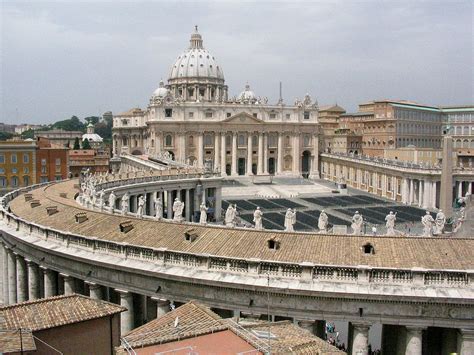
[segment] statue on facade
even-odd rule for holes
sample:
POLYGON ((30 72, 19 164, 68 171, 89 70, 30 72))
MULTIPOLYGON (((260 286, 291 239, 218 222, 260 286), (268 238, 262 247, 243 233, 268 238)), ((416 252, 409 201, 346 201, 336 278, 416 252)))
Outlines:
POLYGON ((395 230, 396 212, 394 215, 393 211, 389 211, 391 212, 385 217, 386 225, 386 235, 389 236, 395 236, 395 230))
POLYGON ((442 210, 440 209, 436 216, 435 220, 434 229, 434 233, 435 235, 439 235, 442 234, 445 226, 446 221, 446 217, 442 210))
POLYGON ((423 225, 423 236, 428 237, 432 236, 432 230, 434 222, 435 222, 429 211, 426 211, 426 213, 421 219, 421 221, 423 225))
POLYGON ((362 232, 363 218, 361 214, 360 214, 357 210, 352 218, 352 222, 351 227, 353 231, 353 235, 360 235, 362 232))
POLYGON ((178 197, 176 197, 174 202, 173 205, 173 212, 174 214, 173 219, 174 221, 181 222, 183 219, 182 215, 184 208, 184 202, 180 201, 178 197))
POLYGON ((286 232, 294 232, 294 225, 296 222, 296 210, 292 210, 291 208, 288 208, 286 213, 285 216, 284 226, 286 232))
POLYGON ((254 212, 254 216, 253 220, 255 227, 256 230, 261 230, 263 229, 263 225, 262 220, 263 213, 260 208, 261 207, 257 207, 257 208, 254 212))
POLYGON ((100 210, 102 211, 104 207, 104 193, 105 195, 103 188, 98 194, 99 198, 98 196, 98 202, 100 210))
POLYGON ((328 221, 328 217, 324 210, 322 210, 318 219, 318 227, 319 231, 324 233, 325 232, 327 231, 328 221))
POLYGON ((205 225, 207 224, 207 212, 209 208, 203 203, 200 206, 200 218, 199 223, 205 225))
POLYGON ((137 217, 143 217, 146 200, 145 196, 143 195, 141 195, 138 200, 137 217))
POLYGON ((229 205, 225 214, 225 225, 228 227, 235 227, 235 222, 237 205, 235 203, 234 205, 230 204, 229 205))
POLYGON ((304 97, 303 102, 304 106, 311 106, 312 104, 312 100, 310 95, 308 94, 310 93, 306 93, 306 95, 304 97))
POLYGON ((128 212, 129 208, 129 195, 127 191, 122 197, 121 200, 121 214, 124 215, 128 212))
POLYGON ((161 196, 160 198, 159 193, 157 193, 155 199, 154 203, 155 213, 155 218, 159 220, 162 219, 163 215, 163 206, 161 196))
POLYGON ((116 195, 115 195, 113 191, 110 194, 108 199, 109 203, 109 208, 111 213, 113 213, 115 208, 116 195))

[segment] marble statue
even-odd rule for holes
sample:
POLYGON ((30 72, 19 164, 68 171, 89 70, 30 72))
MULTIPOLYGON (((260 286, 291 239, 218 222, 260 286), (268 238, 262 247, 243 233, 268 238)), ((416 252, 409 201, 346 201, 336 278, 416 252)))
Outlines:
POLYGON ((351 227, 353 231, 353 235, 360 235, 362 232, 363 218, 361 214, 360 214, 357 210, 352 218, 352 222, 351 227))
POLYGON ((203 203, 200 206, 200 218, 199 223, 205 225, 207 224, 207 212, 209 208, 203 203))
POLYGON ((426 213, 421 219, 421 221, 423 225, 423 236, 428 237, 432 236, 432 231, 434 222, 435 222, 429 211, 426 211, 426 213))
POLYGON ((225 225, 228 227, 235 227, 236 209, 237 208, 236 204, 232 205, 233 204, 229 204, 225 214, 225 225))
POLYGON ((386 235, 389 236, 395 236, 395 230, 396 212, 394 215, 393 211, 389 211, 391 212, 385 217, 386 225, 386 235))
POLYGON ((104 190, 100 190, 100 192, 98 194, 99 198, 98 196, 98 202, 100 210, 102 211, 104 207, 104 190))
POLYGON ((263 213, 260 208, 261 207, 257 207, 257 208, 254 212, 254 216, 253 221, 255 225, 255 229, 260 230, 264 229, 263 228, 262 219, 263 213))
POLYGON ((184 206, 184 202, 180 201, 179 198, 175 198, 175 200, 173 204, 173 210, 174 214, 173 219, 174 221, 181 222, 183 219, 182 212, 183 214, 184 206))
POLYGON ((121 200, 121 214, 124 215, 128 212, 129 208, 129 195, 127 191, 122 197, 121 200))
POLYGON ((108 198, 109 204, 109 208, 111 212, 112 213, 113 213, 115 208, 116 196, 113 191, 112 191, 109 196, 109 200, 108 198))
POLYGON ((293 210, 290 208, 289 207, 285 215, 284 227, 286 232, 294 232, 294 225, 296 222, 296 210, 293 210))
POLYGON ((141 218, 142 216, 143 218, 145 204, 146 202, 146 198, 142 195, 141 195, 138 200, 137 216, 141 218))
POLYGON ((437 235, 442 234, 445 226, 446 221, 446 217, 442 210, 440 209, 436 216, 435 220, 434 229, 434 234, 437 235))
POLYGON ((160 198, 159 193, 157 193, 156 196, 154 203, 155 213, 155 218, 159 220, 162 219, 163 215, 163 206, 161 196, 160 198))
POLYGON ((322 210, 319 217, 318 222, 318 228, 320 232, 325 232, 327 231, 328 221, 328 217, 324 210, 322 210))

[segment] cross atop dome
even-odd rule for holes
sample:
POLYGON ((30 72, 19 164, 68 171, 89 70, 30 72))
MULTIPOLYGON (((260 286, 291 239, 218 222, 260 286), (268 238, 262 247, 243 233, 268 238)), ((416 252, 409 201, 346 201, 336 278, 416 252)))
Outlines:
POLYGON ((195 31, 191 36, 190 42, 190 46, 191 50, 192 48, 203 49, 203 45, 202 36, 199 34, 198 29, 198 25, 195 25, 195 31))

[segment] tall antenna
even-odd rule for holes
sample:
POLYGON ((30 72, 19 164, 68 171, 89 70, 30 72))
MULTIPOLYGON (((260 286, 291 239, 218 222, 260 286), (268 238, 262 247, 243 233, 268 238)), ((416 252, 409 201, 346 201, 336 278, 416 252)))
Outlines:
POLYGON ((282 89, 282 83, 280 80, 279 87, 279 99, 278 104, 283 104, 282 89))

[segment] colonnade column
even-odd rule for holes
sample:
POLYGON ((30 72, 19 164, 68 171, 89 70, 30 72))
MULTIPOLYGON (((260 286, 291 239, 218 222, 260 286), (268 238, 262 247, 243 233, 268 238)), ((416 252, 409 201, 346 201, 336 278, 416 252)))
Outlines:
POLYGON ((60 273, 64 281, 64 294, 66 295, 70 295, 74 293, 75 293, 75 282, 74 278, 69 275, 60 273))
POLYGON ((44 296, 45 298, 52 297, 56 295, 56 282, 54 272, 55 271, 42 267, 44 274, 44 296))
POLYGON ((222 176, 226 176, 226 137, 225 133, 221 133, 221 147, 220 145, 221 153, 221 157, 220 155, 221 163, 220 161, 221 174, 222 176))
POLYGON ((217 171, 219 168, 220 164, 219 153, 220 153, 219 146, 219 142, 220 142, 218 133, 215 133, 214 138, 214 171, 217 171))
POLYGON ((253 153, 252 148, 253 150, 252 143, 252 135, 250 134, 248 134, 247 141, 247 175, 253 175, 252 168, 252 163, 253 153))
POLYGON ((7 251, 8 259, 8 287, 9 293, 8 302, 9 304, 13 304, 17 303, 17 287, 16 262, 16 258, 12 250, 8 249, 7 251))
POLYGON ((190 202, 190 191, 191 190, 187 189, 185 191, 185 217, 187 222, 191 221, 190 202))
POLYGON ((407 204, 409 199, 408 182, 407 178, 402 178, 402 203, 407 204))
POLYGON ((319 139, 318 135, 314 135, 313 138, 313 160, 312 160, 310 176, 311 178, 316 179, 320 177, 319 166, 319 139))
POLYGON ((237 133, 234 132, 232 136, 232 145, 231 158, 232 156, 231 165, 231 174, 232 176, 236 176, 237 174, 237 133))
POLYGON ((423 329, 419 327, 406 327, 407 332, 406 339, 406 345, 405 354, 408 355, 421 355, 422 353, 422 331, 423 329))
POLYGON ((201 169, 204 165, 204 150, 203 137, 203 133, 199 133, 197 138, 198 142, 198 165, 201 169))
POLYGON ((133 294, 127 291, 123 290, 116 289, 120 296, 120 305, 128 309, 121 313, 121 336, 123 336, 131 330, 133 329, 134 325, 134 316, 133 299, 133 294))
POLYGON ((170 311, 170 304, 168 300, 151 297, 152 300, 156 302, 157 308, 157 318, 159 318, 164 315, 170 311))
POLYGON ((262 175, 263 173, 263 133, 259 132, 258 139, 258 146, 257 165, 257 175, 262 175))
POLYGON ((362 323, 352 323, 353 327, 352 353, 354 355, 368 355, 368 337, 369 325, 362 323))
POLYGON ((6 248, 3 244, 0 251, 2 254, 2 281, 3 287, 2 292, 3 304, 8 306, 9 302, 9 287, 8 266, 8 253, 6 248))
POLYGON ((423 203, 423 185, 421 180, 418 180, 418 206, 421 207, 422 207, 423 203))
POLYGON ((102 300, 103 296, 102 291, 102 287, 99 285, 95 283, 86 281, 87 285, 88 283, 89 291, 89 297, 93 299, 102 300))
POLYGON ((300 176, 300 159, 301 161, 300 152, 300 147, 299 136, 294 134, 293 139, 293 174, 300 176))
POLYGON ((410 179, 410 186, 409 199, 409 203, 410 205, 414 203, 414 180, 412 179, 410 179))
POLYGON ((422 207, 424 208, 428 208, 429 206, 430 187, 430 182, 426 180, 424 180, 423 183, 423 192, 422 207))
POLYGON ((264 133, 264 138, 263 147, 264 151, 263 156, 263 173, 266 175, 268 175, 268 133, 264 133))
POLYGON ((40 284, 39 275, 38 265, 30 260, 26 259, 25 260, 27 264, 28 272, 28 300, 31 301, 35 300, 39 298, 39 288, 40 284))
POLYGON ((17 283, 17 301, 18 303, 22 302, 27 301, 28 292, 27 287, 27 276, 26 263, 24 259, 19 255, 15 255, 16 257, 16 263, 17 271, 16 269, 17 283))
POLYGON ((458 183, 458 198, 464 197, 461 195, 463 195, 462 192, 463 183, 464 182, 460 181, 458 183))
POLYGON ((215 218, 218 223, 221 219, 222 203, 222 187, 218 186, 220 187, 216 187, 215 194, 215 218))
POLYGON ((277 170, 276 168, 277 174, 281 174, 283 171, 282 166, 283 168, 283 135, 280 131, 278 134, 277 149, 277 170))
POLYGON ((167 219, 172 219, 173 217, 172 213, 173 197, 172 190, 168 190, 167 193, 167 219))

